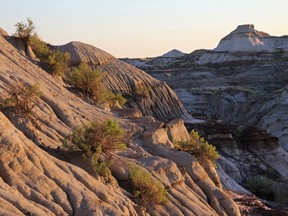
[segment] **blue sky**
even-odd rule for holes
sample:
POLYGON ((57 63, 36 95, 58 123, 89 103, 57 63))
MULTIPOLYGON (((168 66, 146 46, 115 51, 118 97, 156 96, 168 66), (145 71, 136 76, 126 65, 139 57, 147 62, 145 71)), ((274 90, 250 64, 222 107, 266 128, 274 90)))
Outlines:
POLYGON ((211 49, 217 46, 219 40, 241 24, 254 24, 256 29, 278 36, 288 34, 288 0, 243 0, 239 1, 227 0, 142 0, 53 0, 46 1, 42 0, 6 0, 1 3, 0 13, 1 27, 11 35, 15 30, 14 25, 20 21, 26 21, 27 17, 31 18, 37 27, 37 31, 41 38, 47 42, 58 45, 67 43, 74 40, 88 43, 104 50, 117 57, 134 57, 157 56, 175 48, 187 53, 200 48, 206 48, 211 49))

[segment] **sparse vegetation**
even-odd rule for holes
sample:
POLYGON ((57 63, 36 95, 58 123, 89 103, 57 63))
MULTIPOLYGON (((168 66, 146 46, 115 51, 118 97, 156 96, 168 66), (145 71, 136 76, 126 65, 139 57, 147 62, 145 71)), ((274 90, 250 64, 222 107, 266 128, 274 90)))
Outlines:
POLYGON ((24 22, 19 22, 16 24, 15 25, 16 29, 15 36, 22 39, 24 41, 29 42, 31 37, 36 34, 34 31, 35 30, 35 26, 33 22, 30 18, 27 18, 27 24, 22 23, 24 22))
POLYGON ((163 204, 167 202, 168 201, 167 196, 167 192, 162 184, 151 176, 151 174, 141 167, 132 166, 130 169, 130 178, 132 183, 133 191, 134 195, 142 200, 143 204, 143 206, 147 205, 148 203, 159 204, 163 204))
POLYGON ((54 50, 51 48, 43 41, 36 35, 32 37, 31 38, 29 43, 32 49, 36 56, 44 65, 44 69, 48 70, 52 75, 58 75, 62 76, 71 69, 69 67, 70 54, 67 52, 62 52, 59 50, 54 50))
POLYGON ((42 62, 47 62, 48 59, 50 54, 51 54, 51 51, 47 44, 36 35, 32 36, 29 43, 34 53, 38 59, 42 62))
POLYGON ((49 68, 50 72, 54 75, 59 75, 61 76, 70 70, 68 64, 69 66, 70 55, 68 52, 64 52, 64 53, 59 50, 55 50, 57 51, 51 51, 51 53, 48 58, 48 61, 47 61, 49 68))
POLYGON ((189 141, 187 141, 183 142, 183 141, 175 143, 175 148, 178 148, 179 150, 188 152, 195 156, 200 162, 203 161, 201 162, 208 160, 215 164, 216 161, 219 157, 219 155, 216 150, 216 147, 210 144, 201 137, 199 135, 196 131, 192 130, 190 134, 190 137, 189 141))
POLYGON ((12 108, 13 112, 18 115, 19 114, 33 115, 33 108, 36 106, 38 98, 42 95, 42 93, 37 85, 25 85, 21 82, 20 84, 13 86, 8 93, 9 93, 9 98, 7 98, 4 102, 4 107, 7 108, 12 108))
POLYGON ((104 76, 104 73, 102 73, 98 70, 93 70, 88 64, 82 63, 78 66, 78 67, 74 68, 68 75, 67 77, 69 82, 70 82, 77 88, 81 91, 84 96, 99 97, 101 93, 101 82, 104 76))
POLYGON ((97 102, 96 103, 100 104, 104 102, 108 102, 112 106, 116 104, 116 101, 118 101, 119 105, 122 106, 126 103, 126 99, 121 96, 123 95, 119 94, 115 95, 115 94, 106 88, 103 83, 103 79, 105 75, 106 74, 102 72, 97 69, 93 69, 87 64, 81 63, 78 67, 74 68, 68 75, 67 78, 70 83, 74 85, 74 87, 80 90, 82 94, 86 97, 88 96, 95 100, 97 102))
POLYGON ((62 75, 67 72, 69 71, 69 66, 68 66, 70 58, 70 54, 67 52, 64 53, 59 50, 54 50, 49 47, 44 41, 40 39, 35 31, 35 26, 32 20, 28 18, 27 19, 28 24, 24 24, 23 22, 19 22, 15 25, 16 27, 15 37, 21 38, 27 48, 28 44, 30 45, 37 58, 44 64, 44 69, 48 70, 52 75, 62 75))
POLYGON ((95 171, 99 174, 104 176, 109 177, 110 173, 109 167, 113 162, 115 157, 113 153, 118 150, 125 149, 124 138, 125 132, 119 125, 116 121, 112 120, 107 120, 101 123, 94 121, 89 124, 85 125, 74 130, 71 136, 67 139, 65 143, 66 147, 71 148, 75 147, 74 150, 78 148, 83 152, 85 158, 90 161, 90 163, 95 171))

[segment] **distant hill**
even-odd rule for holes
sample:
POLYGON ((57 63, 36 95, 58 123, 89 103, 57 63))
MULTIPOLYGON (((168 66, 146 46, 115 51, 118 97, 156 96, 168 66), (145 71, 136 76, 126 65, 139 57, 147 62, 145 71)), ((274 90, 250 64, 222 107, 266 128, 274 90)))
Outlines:
POLYGON ((177 60, 177 59, 182 57, 186 55, 186 54, 176 49, 174 49, 160 56, 155 57, 143 58, 144 59, 138 58, 130 58, 120 59, 122 60, 129 64, 130 64, 141 69, 150 68, 154 66, 160 66, 162 67, 168 64, 177 60))
POLYGON ((181 57, 185 55, 186 54, 176 49, 174 49, 160 56, 161 57, 167 57, 174 58, 181 57))

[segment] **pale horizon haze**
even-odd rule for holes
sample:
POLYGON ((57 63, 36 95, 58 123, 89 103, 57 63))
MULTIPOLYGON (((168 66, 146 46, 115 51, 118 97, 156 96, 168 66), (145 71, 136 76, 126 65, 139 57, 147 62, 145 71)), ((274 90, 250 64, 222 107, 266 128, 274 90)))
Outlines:
POLYGON ((48 1, 38 0, 31 0, 27 1, 21 0, 2 1, 0 12, 1 27, 10 34, 15 33, 15 23, 20 22, 25 22, 28 17, 32 19, 36 27, 37 34, 46 42, 55 45, 62 45, 72 41, 79 41, 93 45, 119 58, 130 57, 148 57, 159 56, 173 49, 177 49, 187 54, 197 49, 214 49, 221 39, 241 24, 254 24, 256 29, 277 36, 288 35, 288 0, 245 0, 239 1, 217 0, 165 0, 108 0, 104 1, 94 0, 52 0, 48 1))

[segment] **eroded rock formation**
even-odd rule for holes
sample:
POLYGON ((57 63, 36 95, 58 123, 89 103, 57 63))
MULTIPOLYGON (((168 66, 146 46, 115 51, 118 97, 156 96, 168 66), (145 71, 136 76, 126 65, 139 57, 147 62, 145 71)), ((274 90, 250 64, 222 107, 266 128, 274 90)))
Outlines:
POLYGON ((191 116, 187 113, 182 104, 176 95, 165 82, 162 82, 153 78, 144 72, 124 62, 117 59, 111 55, 101 50, 90 45, 79 42, 72 42, 59 47, 62 51, 66 51, 70 53, 72 57, 71 60, 73 65, 83 62, 98 68, 102 71, 107 73, 105 79, 105 83, 112 91, 123 94, 128 100, 127 106, 138 109, 145 115, 151 115, 161 120, 166 121, 176 118, 182 118, 188 121, 192 120, 191 116))
MULTIPOLYGON (((239 209, 231 197, 223 190, 214 167, 210 164, 200 165, 192 155, 173 149, 173 141, 187 139, 187 133, 182 120, 175 120, 167 124, 146 115, 150 113, 161 118, 167 118, 171 115, 185 117, 186 113, 173 91, 165 85, 156 87, 162 83, 138 70, 114 59, 110 59, 108 64, 105 59, 101 67, 109 72, 111 77, 118 77, 117 82, 111 78, 107 79, 115 89, 123 91, 133 87, 133 82, 139 82, 150 83, 152 89, 147 96, 147 104, 143 105, 143 116, 133 109, 122 111, 109 112, 100 109, 86 102, 66 89, 66 85, 61 80, 46 73, 23 54, 0 36, 0 92, 1 102, 8 98, 12 89, 22 84, 38 84, 43 94, 37 101, 33 110, 34 120, 24 114, 17 115, 5 107, 1 108, 0 119, 0 213, 6 215, 135 215, 141 214, 141 208, 133 200, 133 195, 124 189, 120 188, 115 178, 111 177, 111 183, 106 182, 88 167, 90 166, 74 157, 63 160, 62 140, 69 135, 74 128, 92 120, 102 121, 109 118, 115 118, 128 132, 127 139, 131 138, 127 150, 119 153, 118 166, 111 171, 122 181, 128 180, 127 167, 122 161, 140 164, 152 173, 153 177, 161 182, 167 188, 169 201, 164 205, 148 205, 147 214, 154 215, 240 215, 239 209)), ((136 107, 141 108, 141 103, 136 107)))

